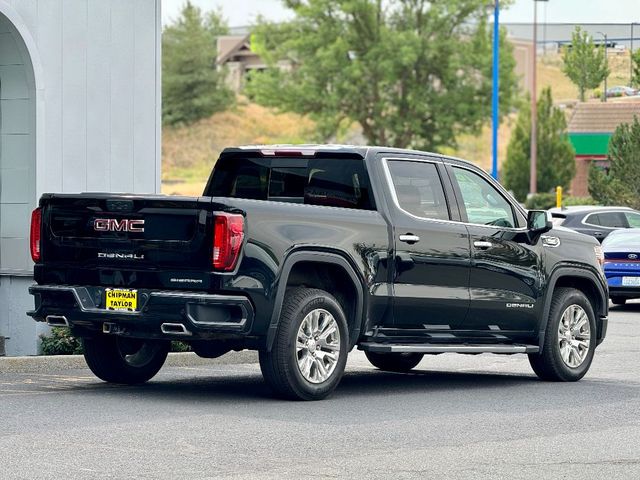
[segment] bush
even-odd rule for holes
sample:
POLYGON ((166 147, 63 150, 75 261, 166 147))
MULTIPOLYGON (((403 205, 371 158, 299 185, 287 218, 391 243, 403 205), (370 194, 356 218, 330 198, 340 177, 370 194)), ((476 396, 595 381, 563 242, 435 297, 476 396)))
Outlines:
POLYGON ((69 328, 63 327, 53 327, 50 336, 40 335, 42 350, 42 355, 63 355, 82 354, 83 352, 82 342, 77 338, 71 335, 69 328))
POLYGON ((191 346, 183 342, 177 341, 172 341, 171 344, 171 352, 188 352, 192 351, 191 346))
MULTIPOLYGON (((541 193, 532 196, 525 201, 525 208, 531 210, 546 210, 556 206, 556 193, 541 193)), ((599 203, 590 197, 583 197, 563 196, 562 201, 562 206, 564 207, 580 205, 596 205, 599 203)))
MULTIPOLYGON (((50 335, 40 335, 42 350, 42 355, 65 355, 84 354, 81 340, 72 335, 69 328, 65 327, 53 327, 50 335)), ((191 347, 187 344, 179 341, 171 341, 171 352, 187 352, 191 351, 191 347)))

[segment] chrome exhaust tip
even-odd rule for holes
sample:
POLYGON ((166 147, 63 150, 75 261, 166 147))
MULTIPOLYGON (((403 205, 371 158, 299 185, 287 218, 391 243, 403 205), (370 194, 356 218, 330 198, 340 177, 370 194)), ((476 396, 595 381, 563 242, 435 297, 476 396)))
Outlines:
POLYGON ((178 323, 161 323, 161 329, 162 333, 170 335, 176 335, 189 336, 193 334, 186 328, 184 324, 178 323))
POLYGON ((55 315, 50 315, 46 317, 46 324, 52 327, 68 327, 69 323, 66 317, 65 316, 55 315))

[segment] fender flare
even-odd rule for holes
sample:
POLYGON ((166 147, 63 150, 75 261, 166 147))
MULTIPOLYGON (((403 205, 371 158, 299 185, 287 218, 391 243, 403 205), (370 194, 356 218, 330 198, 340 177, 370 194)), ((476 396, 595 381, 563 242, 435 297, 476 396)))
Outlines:
POLYGON ((594 312, 596 315, 596 325, 600 333, 603 328, 599 325, 602 317, 606 317, 608 306, 608 294, 596 275, 592 272, 583 268, 564 266, 560 266, 553 271, 550 277, 547 287, 547 292, 543 306, 543 314, 539 329, 539 346, 541 352, 543 347, 545 338, 545 334, 549 318, 551 303, 558 280, 565 277, 575 277, 588 280, 593 286, 599 294, 601 308, 594 312))
POLYGON ((306 262, 337 265, 344 269, 351 280, 355 288, 357 297, 356 301, 355 318, 354 325, 349 333, 350 341, 350 348, 354 345, 357 340, 360 333, 363 319, 364 297, 362 283, 355 270, 346 258, 341 254, 323 251, 317 251, 307 250, 301 251, 297 250, 287 256, 280 271, 278 285, 275 297, 273 310, 267 333, 266 344, 267 351, 271 351, 274 343, 285 293, 289 276, 293 268, 297 263, 306 262))

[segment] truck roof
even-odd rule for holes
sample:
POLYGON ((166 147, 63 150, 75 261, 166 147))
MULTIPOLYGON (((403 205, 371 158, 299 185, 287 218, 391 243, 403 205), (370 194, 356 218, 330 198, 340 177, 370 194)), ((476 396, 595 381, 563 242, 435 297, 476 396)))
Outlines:
POLYGON ((392 147, 378 146, 364 146, 337 144, 273 144, 269 145, 249 145, 225 148, 220 154, 223 155, 244 152, 259 152, 264 155, 274 155, 279 151, 290 153, 300 152, 302 156, 314 154, 316 152, 350 154, 355 154, 364 158, 369 154, 387 153, 396 154, 412 154, 427 155, 438 158, 454 160, 465 164, 474 165, 473 163, 459 158, 443 155, 438 153, 392 147))

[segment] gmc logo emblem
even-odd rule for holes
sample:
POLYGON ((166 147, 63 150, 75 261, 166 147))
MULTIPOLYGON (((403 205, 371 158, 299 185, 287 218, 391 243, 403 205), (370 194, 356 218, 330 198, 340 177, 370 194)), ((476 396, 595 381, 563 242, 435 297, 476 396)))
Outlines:
POLYGON ((140 233, 144 232, 144 220, 134 220, 124 219, 120 220, 114 219, 99 219, 94 220, 93 226, 95 231, 105 232, 109 231, 124 232, 131 232, 140 233))

